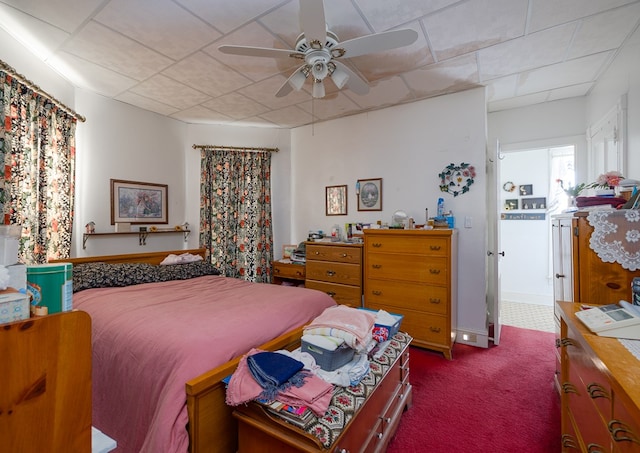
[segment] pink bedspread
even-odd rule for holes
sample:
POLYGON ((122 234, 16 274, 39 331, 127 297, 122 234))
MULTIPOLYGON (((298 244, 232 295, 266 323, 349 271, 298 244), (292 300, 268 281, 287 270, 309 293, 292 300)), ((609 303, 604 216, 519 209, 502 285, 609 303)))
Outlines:
POLYGON ((144 284, 126 287, 90 289, 74 294, 73 307, 91 314, 93 334, 93 425, 118 442, 118 452, 187 452, 188 446, 185 382, 294 328, 306 324, 336 302, 323 292, 303 288, 254 283, 218 276, 205 276, 186 280, 144 284))

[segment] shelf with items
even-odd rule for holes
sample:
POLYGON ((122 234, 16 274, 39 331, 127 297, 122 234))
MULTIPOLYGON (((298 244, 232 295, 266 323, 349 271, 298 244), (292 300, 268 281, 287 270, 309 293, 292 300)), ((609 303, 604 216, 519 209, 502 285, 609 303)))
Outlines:
POLYGON ((139 239, 139 245, 142 246, 146 245, 146 240, 148 236, 153 234, 182 233, 184 234, 184 241, 186 242, 190 232, 190 230, 178 230, 173 229, 169 230, 142 231, 114 232, 105 232, 83 233, 83 249, 85 249, 87 240, 91 237, 102 236, 130 235, 138 235, 139 239))

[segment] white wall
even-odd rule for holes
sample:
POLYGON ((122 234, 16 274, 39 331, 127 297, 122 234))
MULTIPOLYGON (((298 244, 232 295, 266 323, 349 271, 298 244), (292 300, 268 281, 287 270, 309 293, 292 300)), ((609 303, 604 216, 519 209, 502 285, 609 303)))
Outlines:
POLYGON ((292 132, 293 199, 292 204, 293 237, 303 240, 311 229, 329 230, 334 223, 390 221, 395 210, 404 210, 419 223, 424 223, 425 207, 435 216, 437 198, 444 197, 446 209, 453 210, 459 229, 459 297, 458 324, 460 329, 486 334, 485 270, 486 250, 486 188, 485 165, 486 139, 486 113, 484 88, 468 91, 295 129, 292 132), (438 174, 450 163, 458 165, 463 162, 476 166, 477 177, 469 193, 456 197, 440 191, 438 174), (382 211, 357 212, 355 186, 357 179, 382 178, 382 211), (325 186, 348 184, 348 216, 325 216, 325 186), (472 220, 472 228, 464 228, 464 219, 468 215, 472 220))

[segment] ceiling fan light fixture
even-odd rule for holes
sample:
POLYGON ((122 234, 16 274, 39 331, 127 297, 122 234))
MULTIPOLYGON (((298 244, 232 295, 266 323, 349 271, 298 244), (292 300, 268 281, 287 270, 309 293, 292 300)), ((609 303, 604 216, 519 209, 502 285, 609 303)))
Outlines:
POLYGON ((297 70, 295 74, 289 79, 289 85, 297 91, 301 90, 306 80, 307 74, 308 76, 308 71, 304 71, 305 67, 301 68, 301 69, 297 70))
POLYGON ((346 84, 349 78, 349 76, 346 71, 339 67, 335 67, 331 74, 331 77, 333 81, 338 88, 338 89, 342 89, 346 84))
POLYGON ((314 63, 313 64, 311 71, 313 76, 315 80, 318 80, 322 81, 329 73, 329 69, 327 65, 324 61, 318 61, 314 63))
POLYGON ((313 86, 312 92, 312 96, 315 98, 322 98, 325 96, 325 92, 324 83, 320 80, 315 80, 313 86))

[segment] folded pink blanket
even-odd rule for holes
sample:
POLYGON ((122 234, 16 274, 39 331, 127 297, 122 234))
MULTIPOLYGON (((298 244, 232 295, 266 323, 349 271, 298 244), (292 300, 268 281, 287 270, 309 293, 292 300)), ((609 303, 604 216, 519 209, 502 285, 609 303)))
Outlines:
POLYGON ((576 197, 576 204, 578 208, 583 207, 603 205, 610 205, 615 208, 623 205, 628 201, 624 198, 618 197, 601 197, 595 196, 593 197, 576 197))
POLYGON ((371 338, 372 330, 376 319, 375 315, 367 311, 354 308, 344 305, 337 305, 326 309, 308 325, 304 329, 304 334, 314 334, 331 336, 344 339, 350 347, 359 350, 363 350, 371 338))

